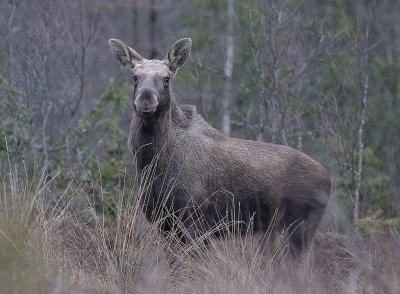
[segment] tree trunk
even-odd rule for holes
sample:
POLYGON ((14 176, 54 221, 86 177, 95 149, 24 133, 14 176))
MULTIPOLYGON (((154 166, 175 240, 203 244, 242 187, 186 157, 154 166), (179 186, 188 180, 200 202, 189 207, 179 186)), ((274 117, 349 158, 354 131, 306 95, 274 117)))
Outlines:
POLYGON ((233 66, 234 48, 233 25, 234 13, 233 0, 227 0, 227 38, 226 57, 224 71, 225 79, 224 98, 222 106, 222 112, 223 116, 222 121, 222 131, 227 135, 231 135, 231 111, 232 89, 232 78, 233 66))
POLYGON ((355 177, 354 201, 353 204, 353 219, 354 221, 358 220, 359 216, 359 208, 360 190, 362 177, 363 159, 364 144, 363 139, 363 133, 365 122, 367 110, 368 86, 369 81, 368 70, 368 45, 369 27, 369 23, 366 30, 366 42, 364 56, 363 56, 365 64, 365 77, 362 92, 361 106, 360 113, 360 122, 358 132, 358 162, 357 171, 355 177))
POLYGON ((136 47, 134 48, 138 48, 138 31, 139 33, 138 26, 138 5, 137 0, 133 0, 132 5, 132 21, 133 39, 132 37, 133 45, 136 47))
POLYGON ((155 0, 151 0, 150 3, 150 12, 149 16, 150 20, 150 52, 149 56, 151 60, 152 59, 156 58, 157 54, 156 42, 157 38, 156 33, 157 35, 157 14, 155 0))

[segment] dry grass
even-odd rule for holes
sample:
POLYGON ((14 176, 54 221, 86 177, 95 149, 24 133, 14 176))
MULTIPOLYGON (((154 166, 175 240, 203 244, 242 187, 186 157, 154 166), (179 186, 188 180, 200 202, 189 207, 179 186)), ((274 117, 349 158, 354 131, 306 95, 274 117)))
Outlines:
POLYGON ((129 193, 121 193, 115 221, 110 222, 104 215, 96 213, 93 202, 80 187, 72 183, 63 191, 55 193, 51 183, 46 183, 43 176, 31 182, 15 171, 8 171, 1 181, 0 194, 0 288, 2 293, 399 293, 400 255, 400 236, 397 230, 366 240, 349 235, 321 232, 317 236, 313 250, 301 260, 292 260, 288 257, 285 233, 272 245, 264 239, 269 236, 254 236, 250 233, 245 236, 232 236, 223 240, 209 239, 210 245, 205 249, 201 240, 193 240, 189 246, 183 247, 168 241, 157 232, 156 224, 148 224, 144 219, 138 205, 128 200, 129 193), (58 199, 57 203, 49 203, 43 199, 58 199))

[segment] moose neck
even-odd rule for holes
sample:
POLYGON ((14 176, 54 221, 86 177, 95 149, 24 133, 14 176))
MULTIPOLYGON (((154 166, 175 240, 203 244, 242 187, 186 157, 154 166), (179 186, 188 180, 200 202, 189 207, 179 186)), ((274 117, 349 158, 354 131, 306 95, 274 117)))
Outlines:
POLYGON ((168 150, 172 147, 170 137, 175 136, 174 131, 187 125, 188 119, 179 107, 171 89, 170 94, 170 104, 168 108, 155 114, 155 116, 148 120, 145 120, 135 113, 132 120, 130 141, 132 150, 135 156, 139 170, 141 170, 146 166, 150 164, 156 155, 168 150))

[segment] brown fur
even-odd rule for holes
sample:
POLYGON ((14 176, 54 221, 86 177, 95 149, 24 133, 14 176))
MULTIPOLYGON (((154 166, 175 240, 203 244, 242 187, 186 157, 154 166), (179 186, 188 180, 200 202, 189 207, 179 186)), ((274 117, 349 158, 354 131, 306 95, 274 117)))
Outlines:
MULTIPOLYGON (((152 174, 151 188, 143 204, 144 213, 151 222, 166 216, 161 228, 166 231, 171 230, 178 219, 182 223, 193 238, 220 222, 222 218, 229 219, 236 218, 243 220, 242 231, 247 230, 247 225, 252 222, 254 231, 267 231, 276 210, 278 214, 274 229, 279 231, 292 225, 295 229, 290 238, 292 252, 300 252, 309 245, 329 199, 330 189, 330 178, 326 169, 307 155, 286 146, 232 138, 226 136, 206 123, 191 105, 177 105, 172 89, 166 79, 172 77, 187 58, 190 51, 191 40, 183 39, 174 44, 164 61, 140 59, 139 63, 133 64, 133 72, 137 79, 134 95, 134 111, 132 119, 129 143, 137 165, 138 177, 142 180, 146 170, 152 174), (155 112, 148 115, 144 110, 148 104, 157 105, 155 112)), ((125 50, 119 46, 116 51, 110 41, 113 52, 125 50)), ((122 46, 126 45, 114 39, 122 46)))

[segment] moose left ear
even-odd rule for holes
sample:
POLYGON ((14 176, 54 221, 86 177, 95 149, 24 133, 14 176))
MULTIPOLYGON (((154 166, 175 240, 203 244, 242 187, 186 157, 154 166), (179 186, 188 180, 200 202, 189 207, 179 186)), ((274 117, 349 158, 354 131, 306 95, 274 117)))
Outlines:
POLYGON ((192 42, 193 41, 189 38, 184 38, 179 40, 171 47, 171 48, 166 56, 164 61, 167 64, 171 71, 176 72, 178 68, 182 66, 188 58, 190 54, 192 42))
POLYGON ((134 50, 121 41, 117 39, 110 39, 109 42, 110 47, 112 52, 114 56, 121 65, 122 66, 126 68, 132 69, 139 63, 144 59, 134 50))

